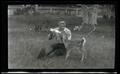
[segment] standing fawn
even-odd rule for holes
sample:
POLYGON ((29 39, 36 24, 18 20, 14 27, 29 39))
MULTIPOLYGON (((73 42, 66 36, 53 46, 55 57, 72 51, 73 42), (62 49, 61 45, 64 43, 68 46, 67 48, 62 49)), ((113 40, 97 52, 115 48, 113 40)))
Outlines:
POLYGON ((83 61, 86 56, 85 52, 86 54, 86 51, 84 46, 86 42, 86 41, 85 37, 83 37, 78 40, 73 40, 75 41, 71 40, 64 42, 65 46, 66 46, 67 52, 65 60, 67 60, 70 55, 70 54, 72 51, 76 51, 80 54, 82 55, 81 61, 83 61))

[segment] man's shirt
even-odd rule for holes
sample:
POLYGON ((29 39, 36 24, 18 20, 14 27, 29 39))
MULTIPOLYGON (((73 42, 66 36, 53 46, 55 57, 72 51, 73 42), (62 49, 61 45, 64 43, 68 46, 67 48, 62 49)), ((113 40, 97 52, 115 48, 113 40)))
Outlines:
POLYGON ((72 34, 71 36, 71 31, 67 28, 66 27, 61 31, 59 28, 59 27, 53 29, 57 31, 56 32, 60 33, 64 36, 62 37, 65 37, 69 40, 71 40, 72 34))

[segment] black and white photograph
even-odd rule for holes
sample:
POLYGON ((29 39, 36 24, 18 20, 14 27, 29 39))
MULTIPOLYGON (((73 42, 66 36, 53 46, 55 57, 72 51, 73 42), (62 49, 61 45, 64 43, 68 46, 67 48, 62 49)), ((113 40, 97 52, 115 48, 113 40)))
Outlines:
POLYGON ((4 72, 1 74, 117 74, 117 72, 4 72))
POLYGON ((115 65, 115 5, 113 4, 22 4, 20 5, 8 5, 8 69, 114 69, 115 65))

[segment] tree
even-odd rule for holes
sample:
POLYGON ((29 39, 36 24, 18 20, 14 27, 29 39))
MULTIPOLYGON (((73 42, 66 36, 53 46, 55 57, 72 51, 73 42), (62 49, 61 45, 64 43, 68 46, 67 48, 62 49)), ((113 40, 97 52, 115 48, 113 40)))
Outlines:
POLYGON ((115 10, 114 5, 103 5, 102 9, 103 7, 102 12, 104 13, 104 17, 105 15, 108 19, 112 19, 110 18, 115 17, 115 10))
POLYGON ((90 25, 94 28, 88 33, 88 35, 92 33, 92 32, 96 30, 97 21, 99 9, 98 10, 99 5, 92 5, 86 6, 88 5, 82 5, 82 9, 81 7, 83 14, 82 15, 82 19, 83 21, 81 26, 80 27, 80 28, 84 27, 82 26, 86 24, 89 25, 90 25))

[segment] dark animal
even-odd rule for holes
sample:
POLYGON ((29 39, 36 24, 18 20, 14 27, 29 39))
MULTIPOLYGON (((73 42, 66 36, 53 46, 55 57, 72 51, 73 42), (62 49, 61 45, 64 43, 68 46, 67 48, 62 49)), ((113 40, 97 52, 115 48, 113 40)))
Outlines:
POLYGON ((55 54, 59 56, 59 55, 63 55, 66 54, 66 49, 64 43, 61 43, 62 37, 59 36, 61 35, 56 35, 56 33, 54 32, 50 32, 48 35, 48 39, 50 40, 54 39, 58 41, 58 43, 51 45, 51 46, 53 50, 48 53, 47 56, 54 52, 55 54))

